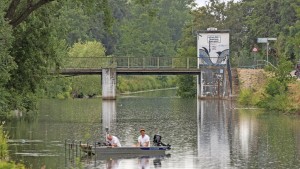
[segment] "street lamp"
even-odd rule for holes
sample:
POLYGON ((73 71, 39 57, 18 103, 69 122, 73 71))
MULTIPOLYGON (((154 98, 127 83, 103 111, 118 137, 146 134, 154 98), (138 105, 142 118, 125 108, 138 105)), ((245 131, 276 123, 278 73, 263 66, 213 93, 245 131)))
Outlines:
POLYGON ((267 64, 268 62, 269 48, 269 41, 275 41, 278 39, 276 38, 257 38, 257 43, 266 43, 267 45, 267 64))

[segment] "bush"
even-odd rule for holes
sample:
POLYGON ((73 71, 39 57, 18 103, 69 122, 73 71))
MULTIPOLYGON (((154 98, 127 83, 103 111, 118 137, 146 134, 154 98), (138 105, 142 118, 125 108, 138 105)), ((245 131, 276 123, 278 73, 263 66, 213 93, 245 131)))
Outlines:
POLYGON ((292 100, 289 98, 288 93, 288 84, 292 82, 294 80, 293 79, 290 74, 291 70, 292 70, 292 66, 291 62, 286 60, 285 58, 281 58, 278 67, 274 70, 275 76, 271 78, 270 78, 265 88, 265 92, 264 96, 258 105, 263 108, 270 110, 273 110, 281 112, 290 112, 292 109, 292 100))
POLYGON ((2 160, 6 160, 8 156, 8 150, 7 137, 8 137, 6 133, 3 131, 3 127, 4 126, 0 125, 0 159, 2 160))
POLYGON ((3 169, 25 169, 25 166, 22 164, 17 164, 10 162, 4 161, 0 161, 0 168, 3 169))
POLYGON ((238 98, 238 102, 243 105, 247 105, 245 106, 253 105, 251 106, 257 105, 260 99, 259 100, 259 95, 252 90, 254 89, 242 89, 239 94, 238 98))
POLYGON ((266 87, 265 90, 266 94, 269 94, 267 95, 273 96, 283 94, 285 93, 287 88, 286 85, 281 82, 277 79, 275 78, 271 78, 268 82, 266 87))
POLYGON ((25 169, 25 166, 22 164, 16 164, 13 162, 9 162, 8 159, 9 159, 8 152, 8 146, 7 141, 8 137, 6 133, 3 131, 3 127, 4 126, 0 125, 0 168, 3 169, 25 169))
POLYGON ((277 94, 279 95, 271 96, 267 97, 259 103, 260 107, 262 107, 269 110, 272 110, 280 112, 290 112, 292 109, 291 103, 289 97, 287 95, 283 94, 277 94))

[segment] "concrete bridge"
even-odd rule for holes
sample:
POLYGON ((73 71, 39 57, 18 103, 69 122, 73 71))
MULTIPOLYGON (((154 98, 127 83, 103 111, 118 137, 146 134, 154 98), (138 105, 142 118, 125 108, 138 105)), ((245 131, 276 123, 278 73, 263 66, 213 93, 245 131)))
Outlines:
POLYGON ((219 64, 209 65, 205 63, 205 59, 194 57, 190 58, 172 57, 91 57, 89 58, 68 58, 58 73, 65 75, 69 75, 73 76, 80 75, 101 75, 102 87, 102 98, 105 100, 116 99, 116 83, 117 75, 182 75, 186 74, 191 75, 198 75, 198 78, 203 79, 198 82, 197 88, 198 97, 201 98, 206 97, 206 95, 213 96, 224 97, 228 95, 227 86, 227 76, 225 73, 228 68, 227 64, 219 64), (205 76, 212 78, 209 80, 204 80, 207 78, 202 78, 205 76), (205 89, 209 87, 209 90, 205 89))

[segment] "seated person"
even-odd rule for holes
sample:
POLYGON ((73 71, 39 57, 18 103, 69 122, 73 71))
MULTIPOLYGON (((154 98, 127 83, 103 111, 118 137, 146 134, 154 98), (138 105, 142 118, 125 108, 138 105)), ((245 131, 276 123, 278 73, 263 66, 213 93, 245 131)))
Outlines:
POLYGON ((141 128, 143 129, 140 129, 140 134, 141 134, 138 138, 137 148, 138 147, 150 147, 150 137, 146 134, 145 133, 145 129, 141 128))
POLYGON ((107 142, 113 147, 121 147, 121 145, 119 139, 117 137, 110 134, 108 134, 107 137, 107 142))

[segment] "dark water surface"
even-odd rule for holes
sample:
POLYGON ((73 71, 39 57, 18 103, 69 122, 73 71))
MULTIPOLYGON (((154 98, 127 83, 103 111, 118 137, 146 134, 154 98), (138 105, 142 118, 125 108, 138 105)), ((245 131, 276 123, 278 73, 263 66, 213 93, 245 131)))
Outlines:
POLYGON ((38 169, 45 165, 47 169, 66 168, 111 168, 126 169, 145 168, 179 169, 212 168, 300 168, 300 119, 272 113, 265 113, 259 110, 252 110, 234 109, 235 105, 229 101, 211 100, 202 101, 195 99, 182 99, 175 96, 173 91, 159 91, 119 97, 116 101, 104 101, 97 99, 51 100, 41 100, 39 107, 39 116, 35 119, 15 120, 6 124, 5 129, 10 133, 9 147, 11 159, 24 163, 27 167, 38 169), (111 133, 119 137, 123 146, 131 146, 136 143, 139 127, 144 127, 151 138, 157 131, 163 138, 163 142, 171 144, 173 148, 167 152, 168 156, 156 157, 132 158, 110 158, 94 159, 87 158, 82 154, 70 154, 65 148, 65 140, 98 141, 104 141, 105 127, 109 127, 111 133))

